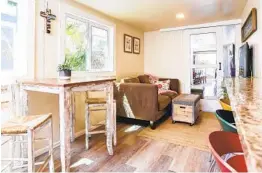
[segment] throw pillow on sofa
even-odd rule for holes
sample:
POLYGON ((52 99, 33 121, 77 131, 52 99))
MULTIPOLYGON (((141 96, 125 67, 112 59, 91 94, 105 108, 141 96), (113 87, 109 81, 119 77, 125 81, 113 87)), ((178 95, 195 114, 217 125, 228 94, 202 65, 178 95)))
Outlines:
POLYGON ((175 97, 178 93, 176 91, 170 90, 170 80, 166 80, 162 81, 157 81, 153 84, 156 84, 158 87, 158 94, 166 95, 170 96, 174 96, 175 97))
POLYGON ((152 84, 154 84, 159 80, 158 77, 154 76, 150 74, 146 74, 149 78, 149 82, 152 84))
POLYGON ((170 89, 170 80, 166 80, 162 81, 155 81, 154 84, 158 86, 158 89, 159 93, 170 89))

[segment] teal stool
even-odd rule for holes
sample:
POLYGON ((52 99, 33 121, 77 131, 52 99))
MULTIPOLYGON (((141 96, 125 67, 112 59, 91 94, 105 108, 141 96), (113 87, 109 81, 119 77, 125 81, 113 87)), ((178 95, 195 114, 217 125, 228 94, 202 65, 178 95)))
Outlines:
POLYGON ((237 131, 234 118, 233 113, 232 111, 224 110, 217 110, 216 112, 216 116, 219 121, 220 124, 223 130, 223 131, 227 131, 235 133, 237 133, 237 131))
MULTIPOLYGON (((225 131, 230 132, 237 133, 237 131, 234 118, 233 113, 232 111, 226 110, 216 110, 216 113, 215 114, 224 132, 225 131)), ((212 170, 215 164, 214 160, 212 160, 212 153, 210 156, 209 162, 211 162, 209 169, 209 173, 212 170)))

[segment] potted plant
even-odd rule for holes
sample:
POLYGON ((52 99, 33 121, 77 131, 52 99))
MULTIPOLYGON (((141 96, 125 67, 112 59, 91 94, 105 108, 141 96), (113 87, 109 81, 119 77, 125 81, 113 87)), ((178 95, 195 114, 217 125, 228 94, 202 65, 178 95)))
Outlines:
POLYGON ((66 58, 63 64, 59 64, 57 69, 59 73, 59 77, 60 79, 64 79, 66 80, 71 78, 71 66, 67 59, 68 58, 66 58))

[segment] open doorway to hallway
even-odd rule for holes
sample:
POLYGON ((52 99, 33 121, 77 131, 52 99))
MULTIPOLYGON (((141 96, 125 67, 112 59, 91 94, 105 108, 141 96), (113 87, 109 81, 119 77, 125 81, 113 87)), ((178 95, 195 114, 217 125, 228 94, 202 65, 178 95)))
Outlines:
POLYGON ((209 99, 216 99, 217 93, 217 86, 218 70, 221 70, 221 62, 219 62, 217 55, 217 45, 216 32, 209 32, 207 33, 203 33, 191 34, 190 36, 191 66, 191 91, 192 93, 197 92, 202 94, 204 98, 209 99))

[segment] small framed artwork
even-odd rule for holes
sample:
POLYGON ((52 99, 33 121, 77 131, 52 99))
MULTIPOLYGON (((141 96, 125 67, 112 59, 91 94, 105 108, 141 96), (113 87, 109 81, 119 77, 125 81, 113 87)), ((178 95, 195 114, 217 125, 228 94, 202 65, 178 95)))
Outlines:
POLYGON ((132 53, 132 43, 133 39, 132 41, 132 36, 125 34, 124 35, 124 52, 128 53, 132 53))
POLYGON ((257 13, 256 8, 253 8, 250 13, 246 20, 241 29, 241 34, 242 42, 245 42, 257 29, 257 13))
POLYGON ((135 37, 133 37, 133 53, 136 54, 140 54, 140 39, 135 37))

